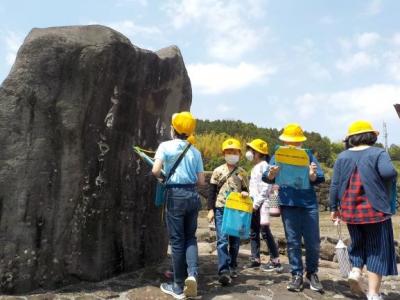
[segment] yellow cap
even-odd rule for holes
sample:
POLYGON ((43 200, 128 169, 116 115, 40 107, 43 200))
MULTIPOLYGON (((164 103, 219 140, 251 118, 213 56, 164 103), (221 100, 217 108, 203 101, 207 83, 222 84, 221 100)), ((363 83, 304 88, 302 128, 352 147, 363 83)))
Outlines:
POLYGON ((241 150, 241 144, 239 140, 232 138, 228 138, 230 139, 225 140, 222 145, 222 151, 224 151, 228 149, 234 149, 241 150))
POLYGON ((268 154, 268 143, 261 139, 254 139, 249 143, 245 144, 254 150, 260 153, 265 155, 268 154))
POLYGON ((180 134, 185 134, 188 136, 192 135, 195 129, 196 125, 196 120, 190 112, 179 112, 181 113, 177 113, 172 116, 172 125, 175 130, 180 134))
POLYGON ((285 126, 285 127, 282 134, 279 137, 280 140, 287 142, 303 142, 307 140, 307 139, 300 125, 296 123, 290 123, 285 126))
POLYGON ((370 132, 374 132, 377 135, 379 135, 379 132, 373 128, 372 124, 370 122, 363 120, 359 120, 352 123, 351 124, 348 129, 347 136, 347 137, 358 134, 370 132))

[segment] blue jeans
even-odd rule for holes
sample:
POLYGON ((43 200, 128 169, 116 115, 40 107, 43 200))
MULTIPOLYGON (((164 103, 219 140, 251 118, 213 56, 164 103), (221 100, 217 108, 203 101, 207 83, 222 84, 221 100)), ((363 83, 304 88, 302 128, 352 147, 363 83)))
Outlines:
POLYGON ((228 272, 232 268, 237 268, 237 258, 239 250, 240 242, 240 238, 227 235, 222 233, 222 224, 224 208, 215 208, 215 222, 217 237, 217 242, 218 264, 218 274, 223 274, 221 273, 228 272))
POLYGON ((319 221, 319 213, 318 208, 309 208, 289 206, 281 206, 281 214, 285 232, 289 262, 291 266, 291 273, 294 275, 303 275, 302 248, 302 239, 303 237, 306 253, 306 273, 314 273, 318 272, 318 266, 320 246, 319 221))
POLYGON ((198 212, 201 206, 199 195, 194 188, 171 188, 167 189, 166 200, 166 218, 169 237, 172 253, 172 260, 174 275, 174 282, 177 287, 183 288, 184 282, 186 275, 198 277, 198 251, 196 233, 198 212))
POLYGON ((260 209, 253 211, 251 223, 250 239, 251 251, 251 259, 260 261, 260 231, 262 237, 267 244, 269 251, 270 259, 278 258, 279 256, 278 248, 269 226, 267 225, 260 225, 260 209))

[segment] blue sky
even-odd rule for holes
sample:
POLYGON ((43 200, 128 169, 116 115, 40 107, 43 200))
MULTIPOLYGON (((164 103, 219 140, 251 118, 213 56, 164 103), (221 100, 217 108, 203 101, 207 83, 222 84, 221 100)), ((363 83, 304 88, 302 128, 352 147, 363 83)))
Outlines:
POLYGON ((6 77, 14 61, 16 53, 24 38, 33 27, 97 24, 109 26, 123 33, 137 46, 154 50, 173 44, 178 45, 181 50, 192 82, 193 94, 192 112, 201 119, 239 119, 245 122, 252 122, 260 126, 282 128, 287 122, 299 122, 307 131, 316 131, 335 140, 342 139, 349 123, 357 119, 369 119, 380 132, 383 122, 387 123, 390 143, 400 144, 400 121, 392 105, 400 100, 400 1, 392 0, 319 0, 178 0, 151 1, 147 0, 77 0, 61 1, 39 0, 1 0, 0 5, 0 82, 6 77))

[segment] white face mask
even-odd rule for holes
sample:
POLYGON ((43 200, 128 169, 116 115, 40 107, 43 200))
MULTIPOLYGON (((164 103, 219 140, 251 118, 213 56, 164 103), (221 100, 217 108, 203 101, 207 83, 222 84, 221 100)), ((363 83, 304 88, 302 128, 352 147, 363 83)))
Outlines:
POLYGON ((253 161, 254 159, 254 153, 250 150, 246 152, 245 155, 246 159, 249 161, 253 161))
POLYGON ((236 165, 239 161, 239 155, 226 154, 225 156, 225 160, 228 164, 232 165, 236 165))

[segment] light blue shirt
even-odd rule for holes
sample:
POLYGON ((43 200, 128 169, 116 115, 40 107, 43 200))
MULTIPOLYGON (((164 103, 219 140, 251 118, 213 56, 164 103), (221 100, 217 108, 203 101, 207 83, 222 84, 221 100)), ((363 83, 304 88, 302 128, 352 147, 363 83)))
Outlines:
MULTIPOLYGON (((204 172, 202 157, 200 152, 192 145, 186 153, 182 160, 179 164, 171 178, 169 179, 168 184, 195 184, 198 178, 197 174, 204 172)), ((163 161, 163 168, 166 172, 168 174, 177 159, 182 152, 185 148, 189 142, 182 140, 178 139, 174 139, 169 141, 163 142, 159 145, 155 155, 155 159, 159 159, 163 161)))

